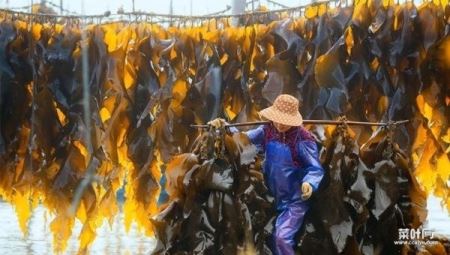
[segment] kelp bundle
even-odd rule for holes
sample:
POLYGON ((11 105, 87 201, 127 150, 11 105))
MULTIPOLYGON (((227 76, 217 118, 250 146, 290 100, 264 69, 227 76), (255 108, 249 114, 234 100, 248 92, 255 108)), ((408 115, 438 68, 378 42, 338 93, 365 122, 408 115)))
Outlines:
POLYGON ((271 224, 274 214, 271 203, 273 198, 269 196, 263 181, 262 173, 250 166, 256 156, 256 149, 244 134, 225 135, 211 130, 201 135, 194 144, 193 152, 178 155, 170 161, 166 170, 167 182, 167 191, 169 195, 169 201, 162 210, 153 220, 156 236, 158 242, 153 254, 235 254, 239 252, 262 253, 270 252, 266 244, 266 237, 270 234, 271 224))
MULTIPOLYGON (((41 201, 56 216, 51 224, 57 251, 63 250, 76 218, 84 223, 80 249, 85 250, 95 238, 95 231, 104 218, 111 220, 118 212, 116 191, 124 186, 126 199, 124 205, 125 222, 127 227, 135 220, 148 235, 152 234, 151 216, 158 212, 157 199, 161 190, 159 182, 171 158, 176 154, 189 152, 196 136, 195 130, 188 128, 191 123, 202 123, 219 116, 238 122, 257 120, 257 111, 267 106, 279 93, 290 93, 302 101, 301 113, 307 119, 334 119, 344 114, 351 120, 376 122, 411 118, 411 123, 395 130, 392 139, 411 159, 414 176, 428 193, 434 192, 449 206, 449 114, 449 10, 447 1, 429 2, 417 7, 410 3, 398 5, 388 1, 358 1, 351 7, 328 8, 325 4, 309 6, 302 17, 281 20, 259 19, 240 27, 230 27, 220 20, 211 20, 198 27, 164 27, 144 22, 97 24, 86 26, 86 39, 82 40, 79 24, 68 19, 64 25, 49 23, 45 19, 24 17, 1 12, 0 39, 0 195, 15 206, 23 232, 34 207, 41 201), (68 213, 79 186, 86 178, 94 180, 85 190, 74 215, 68 213), (88 46, 88 91, 83 90, 82 47, 88 46), (89 102, 88 117, 84 112, 85 102, 89 102), (87 172, 95 172, 95 178, 86 177, 87 172)), ((353 128, 355 141, 359 146, 367 142, 374 131, 368 128, 353 128)), ((323 140, 330 136, 321 131, 323 140)))
POLYGON ((366 180, 366 176, 369 170, 359 157, 358 148, 357 144, 349 135, 346 128, 339 126, 332 134, 331 138, 326 141, 325 148, 321 155, 321 162, 325 171, 325 175, 322 181, 320 188, 312 198, 313 201, 312 206, 303 224, 305 231, 301 233, 301 240, 298 244, 301 252, 307 254, 333 254, 344 253, 351 254, 359 249, 356 233, 364 229, 364 224, 369 217, 369 211, 368 204, 373 190, 369 188, 366 180))
POLYGON ((397 144, 392 142, 392 130, 385 128, 378 130, 360 150, 354 138, 355 134, 351 135, 347 127, 341 126, 334 130, 330 139, 326 141, 325 149, 322 155, 322 162, 327 174, 320 188, 313 198, 314 202, 309 215, 305 220, 304 231, 299 234, 299 250, 305 254, 396 254, 407 248, 400 245, 395 245, 393 240, 398 240, 399 228, 415 229, 421 227, 426 218, 426 195, 420 188, 413 175, 413 168, 410 160, 397 144))

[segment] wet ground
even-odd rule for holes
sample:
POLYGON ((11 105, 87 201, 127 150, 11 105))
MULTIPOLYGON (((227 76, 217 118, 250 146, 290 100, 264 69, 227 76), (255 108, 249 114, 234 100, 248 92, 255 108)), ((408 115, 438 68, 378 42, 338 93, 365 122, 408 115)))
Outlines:
MULTIPOLYGON (((11 254, 18 255, 52 254, 52 236, 48 226, 51 216, 47 215, 43 207, 38 207, 35 211, 29 223, 29 237, 23 237, 19 227, 13 207, 9 204, 4 202, 0 202, 0 225, 3 231, 0 231, 0 253, 3 255, 11 254)), ((90 254, 109 254, 114 255, 131 254, 135 255, 144 254, 149 254, 155 244, 155 240, 144 235, 138 232, 134 224, 129 233, 126 233, 123 223, 123 216, 121 213, 114 221, 112 228, 105 222, 103 226, 97 231, 98 235, 90 250, 90 254)), ((442 208, 438 199, 430 197, 428 201, 429 219, 426 228, 434 231, 435 234, 441 234, 450 238, 450 216, 442 208)), ((77 237, 81 229, 81 223, 77 222, 73 231, 73 235, 69 242, 67 251, 63 254, 77 254, 79 241, 77 237)))

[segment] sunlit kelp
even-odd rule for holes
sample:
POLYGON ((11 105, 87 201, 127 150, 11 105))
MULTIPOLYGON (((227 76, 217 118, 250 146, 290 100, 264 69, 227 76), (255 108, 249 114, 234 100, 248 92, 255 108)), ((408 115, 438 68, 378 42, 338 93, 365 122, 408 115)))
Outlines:
MULTIPOLYGON (((56 216, 51 225, 55 240, 55 250, 63 250, 75 218, 67 212, 76 190, 89 168, 96 170, 95 182, 87 188, 76 211, 76 218, 85 224, 81 236, 81 249, 88 247, 95 237, 95 230, 104 218, 111 220, 118 212, 116 193, 125 183, 125 222, 128 227, 135 219, 147 234, 152 234, 150 217, 159 211, 156 202, 160 190, 159 181, 167 164, 175 154, 188 152, 196 136, 195 130, 189 128, 190 123, 203 123, 217 116, 225 117, 231 121, 257 120, 257 110, 267 107, 278 93, 291 93, 301 100, 303 117, 310 119, 333 119, 345 114, 349 119, 363 121, 379 121, 411 119, 412 123, 395 129, 392 139, 411 158, 414 175, 427 192, 436 194, 450 207, 447 181, 450 175, 449 156, 449 69, 449 3, 436 1, 416 7, 410 3, 395 5, 388 1, 358 1, 354 7, 328 9, 322 5, 308 8, 304 17, 285 19, 269 16, 258 19, 258 24, 248 20, 245 26, 234 28, 219 20, 206 22, 201 26, 164 28, 158 25, 141 22, 88 25, 89 75, 91 128, 84 123, 81 57, 81 32, 78 23, 52 24, 44 20, 5 16, 0 25, 0 195, 15 205, 21 227, 24 232, 33 208, 41 201, 56 216), (86 141, 86 130, 90 130, 91 144, 86 141)), ((372 129, 352 127, 357 146, 367 142, 372 135, 372 129)), ((330 139, 331 134, 326 130, 322 137, 330 139)))

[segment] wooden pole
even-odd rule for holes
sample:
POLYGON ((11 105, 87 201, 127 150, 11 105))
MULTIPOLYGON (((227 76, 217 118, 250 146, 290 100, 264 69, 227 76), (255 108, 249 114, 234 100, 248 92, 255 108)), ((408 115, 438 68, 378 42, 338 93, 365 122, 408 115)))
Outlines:
MULTIPOLYGON (((351 121, 329 120, 303 120, 304 125, 305 124, 338 125, 344 124, 349 125, 370 126, 381 126, 398 125, 405 124, 409 122, 409 120, 404 120, 385 123, 367 122, 351 121)), ((270 123, 269 121, 259 121, 255 122, 238 123, 230 124, 226 124, 225 127, 249 126, 256 125, 266 125, 270 123)), ((204 124, 202 125, 191 125, 191 127, 196 128, 207 128, 211 125, 204 124)))
POLYGON ((170 0, 170 5, 169 9, 170 17, 170 22, 169 26, 172 26, 173 24, 172 18, 173 16, 173 0, 170 0))

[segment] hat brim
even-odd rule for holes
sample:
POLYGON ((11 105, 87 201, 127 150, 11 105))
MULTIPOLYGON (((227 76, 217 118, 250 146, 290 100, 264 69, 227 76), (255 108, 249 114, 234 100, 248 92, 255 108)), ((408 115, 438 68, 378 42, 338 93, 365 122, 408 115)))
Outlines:
POLYGON ((303 122, 303 119, 300 113, 298 112, 294 115, 287 114, 279 111, 273 108, 275 107, 271 106, 260 111, 259 114, 263 117, 271 121, 285 125, 290 126, 301 126, 303 122))

